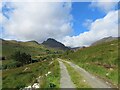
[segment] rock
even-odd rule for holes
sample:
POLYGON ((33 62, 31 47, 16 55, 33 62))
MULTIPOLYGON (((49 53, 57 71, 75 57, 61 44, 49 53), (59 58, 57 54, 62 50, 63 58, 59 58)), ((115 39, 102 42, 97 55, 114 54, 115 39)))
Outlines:
POLYGON ((115 44, 110 44, 113 45, 115 44))
POLYGON ((105 83, 108 84, 108 82, 105 83))
POLYGON ((50 71, 46 74, 44 75, 47 76, 51 73, 50 71))
POLYGON ((45 74, 46 77, 48 74, 45 74))
POLYGON ((29 70, 29 68, 27 66, 23 71, 23 72, 27 70, 29 70))
POLYGON ((111 71, 113 71, 113 68, 108 69, 111 71))
POLYGON ((54 62, 52 60, 52 63, 51 61, 49 65, 50 65, 54 62))
POLYGON ((106 76, 110 75, 108 74, 110 73, 106 73, 106 76))
POLYGON ((49 70, 48 74, 52 73, 50 72, 49 70))
POLYGON ((86 80, 83 80, 83 82, 86 82, 86 80))
POLYGON ((39 83, 34 83, 32 87, 33 88, 40 88, 39 85, 39 83))
POLYGON ((26 87, 22 90, 32 90, 32 87, 30 86, 26 87))

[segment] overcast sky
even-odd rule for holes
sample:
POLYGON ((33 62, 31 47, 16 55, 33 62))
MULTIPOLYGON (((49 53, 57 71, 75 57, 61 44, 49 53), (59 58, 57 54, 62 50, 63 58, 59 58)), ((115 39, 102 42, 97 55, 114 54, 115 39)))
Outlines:
POLYGON ((118 12, 119 10, 117 6, 118 2, 112 2, 115 0, 110 0, 110 2, 99 2, 102 0, 97 0, 93 2, 92 1, 94 0, 91 0, 91 2, 42 2, 1 2, 0 5, 0 34, 2 34, 0 38, 7 39, 21 40, 25 41, 30 40, 35 40, 41 43, 48 38, 53 38, 61 42, 67 46, 76 47, 83 46, 87 46, 99 39, 110 36, 117 37, 118 35, 118 12))

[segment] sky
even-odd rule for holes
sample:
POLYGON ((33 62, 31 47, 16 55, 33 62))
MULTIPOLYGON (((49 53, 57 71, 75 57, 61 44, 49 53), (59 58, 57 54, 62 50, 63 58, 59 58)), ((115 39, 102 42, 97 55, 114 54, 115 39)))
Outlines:
POLYGON ((92 0, 88 2, 7 2, 0 2, 0 34, 1 34, 0 38, 11 40, 27 41, 31 40, 35 40, 41 43, 49 38, 53 38, 61 42, 67 46, 74 47, 88 46, 92 44, 94 42, 105 37, 113 36, 114 37, 118 37, 118 26, 119 24, 118 19, 119 21, 118 12, 119 12, 118 3, 113 0, 109 0, 109 2, 100 2, 103 0, 98 0, 94 1, 92 0))

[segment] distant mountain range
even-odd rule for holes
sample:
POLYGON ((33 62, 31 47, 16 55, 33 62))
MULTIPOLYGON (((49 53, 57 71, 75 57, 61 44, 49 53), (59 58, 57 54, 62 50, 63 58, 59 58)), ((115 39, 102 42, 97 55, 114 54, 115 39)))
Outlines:
POLYGON ((25 45, 30 46, 39 46, 37 45, 41 46, 45 46, 46 48, 50 48, 64 50, 69 50, 70 48, 65 46, 65 45, 59 42, 54 39, 50 38, 47 39, 47 40, 42 43, 41 44, 36 41, 32 40, 33 41, 27 41, 25 42, 13 40, 8 40, 0 39, 0 41, 3 41, 0 43, 10 43, 8 42, 15 44, 25 45))
POLYGON ((53 48, 65 50, 69 50, 70 48, 67 47, 63 44, 59 42, 54 39, 50 38, 49 38, 41 44, 45 45, 44 46, 51 48, 53 48))
MULTIPOLYGON (((42 43, 41 44, 36 41, 33 41, 35 40, 25 42, 13 40, 8 40, 0 39, 0 41, 4 41, 1 43, 9 43, 10 42, 14 44, 18 44, 30 46, 45 46, 47 48, 51 48, 63 50, 77 50, 81 48, 84 48, 84 46, 72 48, 68 47, 63 44, 59 42, 54 39, 50 38, 47 39, 47 40, 42 43)), ((117 40, 118 38, 119 37, 115 37, 109 36, 111 37, 106 37, 95 42, 90 45, 92 46, 100 44, 107 42, 109 42, 113 40, 117 40)))
POLYGON ((100 44, 107 42, 114 41, 112 40, 117 40, 118 38, 119 37, 115 37, 109 36, 111 37, 106 37, 95 42, 90 45, 92 46, 100 44))

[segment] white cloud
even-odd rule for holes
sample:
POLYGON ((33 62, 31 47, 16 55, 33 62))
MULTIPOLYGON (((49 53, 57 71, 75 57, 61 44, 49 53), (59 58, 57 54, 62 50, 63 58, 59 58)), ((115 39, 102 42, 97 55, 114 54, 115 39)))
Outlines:
POLYGON ((61 39, 61 37, 63 37, 69 34, 72 30, 71 22, 72 18, 72 15, 70 14, 71 8, 71 3, 67 3, 59 2, 60 3, 54 2, 56 3, 39 2, 35 3, 35 2, 16 2, 12 2, 12 7, 15 8, 15 9, 11 15, 10 14, 10 19, 8 20, 4 23, 4 27, 6 31, 6 35, 4 36, 9 36, 6 38, 14 37, 19 40, 36 40, 40 42, 41 42, 50 37, 53 38, 57 39, 61 39))
MULTIPOLYGON (((7 36, 6 38, 12 39, 14 38, 20 40, 36 40, 40 42, 41 42, 50 37, 63 42, 66 46, 76 47, 81 46, 85 46, 89 45, 95 41, 100 39, 104 37, 111 36, 117 36, 118 34, 118 22, 117 24, 118 18, 118 12, 116 11, 109 11, 110 9, 108 10, 109 12, 104 18, 98 19, 94 21, 90 20, 85 20, 87 21, 83 24, 90 30, 79 35, 77 36, 69 36, 69 34, 72 30, 72 25, 71 21, 72 19, 72 15, 70 14, 71 8, 71 3, 55 2, 57 3, 37 2, 38 3, 32 2, 16 2, 12 2, 11 6, 7 6, 10 7, 14 7, 15 9, 13 13, 10 13, 10 18, 9 20, 5 19, 3 24, 5 31, 4 37, 7 36)), ((102 6, 103 5, 99 6, 102 7, 102 6)), ((107 10, 105 10, 106 11, 107 13, 107 10)))
POLYGON ((92 0, 94 1, 90 4, 90 7, 94 7, 92 8, 96 7, 101 10, 105 12, 106 13, 110 12, 108 11, 114 10, 116 5, 117 5, 118 2, 114 0, 94 0, 96 1, 92 0))
POLYGON ((91 23, 90 30, 86 32, 82 33, 81 34, 77 36, 73 36, 71 37, 69 36, 65 37, 63 41, 62 42, 67 46, 76 47, 85 45, 83 46, 87 46, 91 44, 97 40, 101 39, 101 38, 110 36, 117 37, 118 35, 118 11, 112 11, 108 13, 104 18, 98 19, 95 21, 91 23))
POLYGON ((89 29, 91 24, 93 21, 94 20, 88 19, 87 18, 83 24, 83 26, 87 28, 88 29, 89 29))

